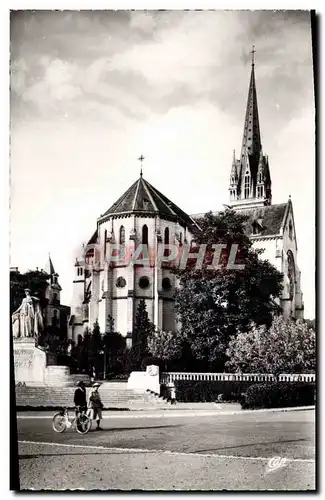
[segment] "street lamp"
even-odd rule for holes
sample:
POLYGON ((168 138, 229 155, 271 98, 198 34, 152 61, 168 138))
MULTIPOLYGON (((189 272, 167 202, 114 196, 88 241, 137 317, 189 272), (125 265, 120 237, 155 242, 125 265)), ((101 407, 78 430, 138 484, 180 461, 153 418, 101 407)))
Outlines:
POLYGON ((98 353, 102 354, 100 355, 104 354, 104 370, 103 377, 105 381, 106 379, 106 349, 105 349, 103 350, 102 350, 98 353))

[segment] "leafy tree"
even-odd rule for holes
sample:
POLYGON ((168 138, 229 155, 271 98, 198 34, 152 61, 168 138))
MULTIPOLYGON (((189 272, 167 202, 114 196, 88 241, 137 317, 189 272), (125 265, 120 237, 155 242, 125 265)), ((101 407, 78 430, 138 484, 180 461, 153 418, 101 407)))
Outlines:
POLYGON ((109 332, 106 332, 103 338, 103 347, 104 351, 105 361, 104 366, 105 376, 108 371, 113 374, 118 374, 123 372, 123 363, 121 358, 126 347, 126 341, 124 337, 119 333, 115 331, 114 326, 114 320, 110 315, 108 319, 109 327, 109 332))
POLYGON ((161 331, 155 331, 152 335, 148 337, 148 349, 151 355, 164 361, 165 365, 165 370, 169 369, 168 368, 168 362, 182 358, 183 348, 183 340, 181 336, 177 333, 161 331))
POLYGON ((87 327, 84 332, 84 334, 82 342, 80 345, 79 358, 78 360, 79 368, 81 371, 90 375, 92 374, 91 369, 90 360, 89 362, 90 346, 91 336, 89 328, 87 327))
POLYGON ((90 368, 95 368, 96 377, 98 377, 99 370, 100 366, 100 359, 102 347, 102 340, 101 336, 100 329, 98 322, 95 322, 93 326, 93 330, 89 340, 89 352, 88 356, 90 368))
POLYGON ((308 319, 304 319, 304 322, 307 324, 308 328, 314 328, 312 329, 316 330, 316 320, 314 319, 312 320, 308 319))
POLYGON ((280 316, 274 319, 272 324, 269 329, 264 325, 259 326, 255 325, 247 332, 239 333, 230 341, 227 353, 229 359, 226 364, 232 371, 259 373, 271 373, 275 375, 282 373, 310 373, 315 372, 316 366, 316 337, 314 329, 308 328, 307 324, 301 321, 287 320, 280 316))
POLYGON ((223 370, 226 359, 226 349, 230 338, 238 329, 242 331, 247 329, 253 320, 257 325, 263 324, 271 325, 274 311, 274 299, 280 296, 282 288, 282 275, 268 261, 259 259, 263 250, 252 250, 252 243, 244 231, 247 217, 231 210, 214 215, 210 212, 197 222, 201 229, 196 231, 195 240, 190 251, 194 253, 199 251, 201 245, 206 245, 205 257, 201 267, 197 270, 195 258, 188 260, 185 269, 175 265, 173 272, 179 277, 179 288, 175 294, 175 308, 182 325, 182 334, 196 359, 202 362, 205 369, 217 371, 223 370), (239 245, 235 263, 244 265, 243 269, 226 269, 232 245, 239 245), (215 244, 222 244, 226 246, 221 252, 219 261, 220 269, 216 268, 213 260, 215 244), (208 269, 213 264, 213 269, 208 269))
POLYGON ((141 369, 141 362, 144 357, 148 355, 148 338, 152 335, 155 330, 155 326, 149 319, 148 313, 146 307, 145 300, 141 299, 137 310, 134 327, 133 336, 134 339, 133 344, 130 350, 130 361, 129 365, 130 369, 141 369))

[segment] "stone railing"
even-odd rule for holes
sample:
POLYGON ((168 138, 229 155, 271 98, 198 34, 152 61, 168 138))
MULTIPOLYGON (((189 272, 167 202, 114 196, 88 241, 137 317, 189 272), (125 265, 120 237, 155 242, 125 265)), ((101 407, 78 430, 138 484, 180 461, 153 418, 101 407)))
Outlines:
POLYGON ((277 377, 272 374, 245 374, 237 373, 233 374, 227 373, 201 373, 179 372, 162 372, 160 375, 160 384, 170 384, 177 380, 209 381, 277 381, 275 380, 284 381, 291 381, 314 382, 316 381, 316 374, 281 374, 277 377))

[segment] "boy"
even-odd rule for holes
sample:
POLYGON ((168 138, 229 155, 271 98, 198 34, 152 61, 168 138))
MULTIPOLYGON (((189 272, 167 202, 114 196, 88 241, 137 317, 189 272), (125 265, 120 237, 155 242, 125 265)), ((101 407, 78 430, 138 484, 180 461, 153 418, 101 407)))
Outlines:
POLYGON ((98 382, 93 384, 93 388, 90 393, 89 397, 88 406, 92 411, 91 419, 96 419, 97 425, 96 430, 103 430, 100 426, 100 421, 102 417, 102 410, 103 406, 98 390, 98 389, 100 385, 98 382))

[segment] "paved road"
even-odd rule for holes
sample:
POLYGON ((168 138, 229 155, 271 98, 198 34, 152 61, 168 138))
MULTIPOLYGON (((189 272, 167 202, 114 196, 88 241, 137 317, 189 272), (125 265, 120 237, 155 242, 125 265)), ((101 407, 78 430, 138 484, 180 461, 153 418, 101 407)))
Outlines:
POLYGON ((58 435, 52 431, 50 418, 18 418, 18 429, 21 489, 64 489, 181 490, 247 490, 256 489, 309 490, 315 488, 315 416, 313 410, 292 412, 255 413, 193 417, 185 416, 179 417, 147 418, 117 417, 107 418, 102 421, 103 432, 92 431, 84 437, 70 430, 58 435))

